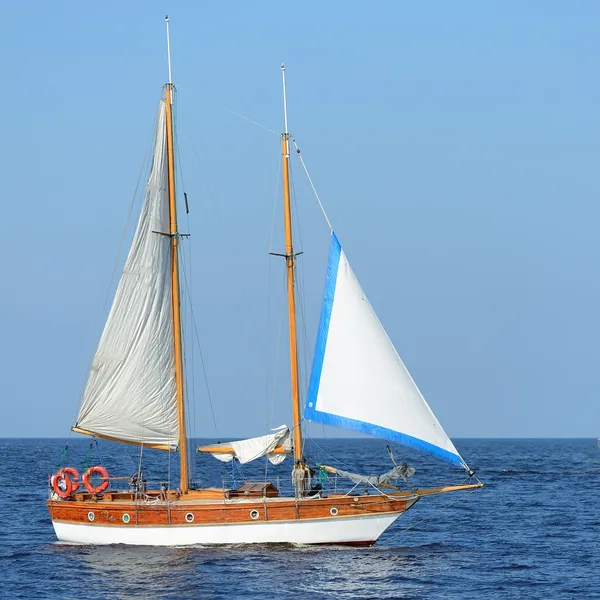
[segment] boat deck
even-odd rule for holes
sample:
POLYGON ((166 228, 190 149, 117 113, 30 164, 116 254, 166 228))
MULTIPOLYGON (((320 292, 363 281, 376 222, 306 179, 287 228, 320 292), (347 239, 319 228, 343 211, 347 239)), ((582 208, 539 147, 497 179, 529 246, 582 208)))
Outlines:
MULTIPOLYGON (((230 505, 239 505, 250 504, 258 502, 272 504, 287 502, 296 502, 296 498, 292 496, 266 495, 252 493, 241 495, 229 496, 237 490, 226 490, 219 488, 207 488, 196 490, 191 490, 183 496, 178 490, 159 491, 155 490, 148 491, 142 496, 136 496, 134 492, 114 491, 96 495, 85 492, 75 494, 69 499, 62 502, 87 503, 112 503, 131 506, 169 504, 174 507, 181 506, 198 506, 219 504, 230 505)), ((423 489, 416 488, 408 491, 395 491, 388 493, 356 494, 348 493, 344 494, 336 493, 303 497, 297 500, 301 503, 312 503, 325 499, 329 500, 349 498, 387 498, 395 500, 405 500, 409 498, 440 494, 454 491, 478 489, 484 484, 477 484, 466 484, 423 489)))

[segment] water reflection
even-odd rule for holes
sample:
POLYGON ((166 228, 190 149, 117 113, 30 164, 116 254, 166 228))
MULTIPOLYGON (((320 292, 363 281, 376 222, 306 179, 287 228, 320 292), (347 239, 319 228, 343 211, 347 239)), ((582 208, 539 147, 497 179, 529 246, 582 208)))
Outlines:
POLYGON ((78 546, 56 543, 50 552, 59 554, 70 566, 70 574, 77 573, 79 579, 86 582, 83 597, 90 599, 97 598, 109 598, 117 600, 128 600, 132 598, 167 598, 189 587, 189 575, 194 572, 193 548, 174 548, 168 549, 145 547, 113 546, 78 546))
POLYGON ((74 573, 85 589, 84 596, 89 599, 110 597, 116 600, 138 598, 241 598, 233 582, 244 581, 244 598, 275 598, 284 596, 352 598, 374 597, 381 598, 413 598, 432 589, 432 577, 439 569, 439 553, 453 551, 442 547, 402 548, 375 547, 368 549, 284 546, 245 546, 174 548, 157 548, 116 546, 94 547, 56 544, 49 548, 50 553, 61 557, 72 582, 74 573))

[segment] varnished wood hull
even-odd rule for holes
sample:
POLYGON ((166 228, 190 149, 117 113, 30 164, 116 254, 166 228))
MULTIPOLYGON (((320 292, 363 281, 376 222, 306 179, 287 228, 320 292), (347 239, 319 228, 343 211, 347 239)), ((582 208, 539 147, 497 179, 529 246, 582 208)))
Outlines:
POLYGON ((275 498, 221 500, 198 496, 170 502, 138 502, 119 500, 112 501, 87 499, 66 501, 48 500, 48 506, 57 537, 61 542, 87 544, 121 544, 166 546, 267 543, 372 545, 397 518, 417 501, 420 496, 413 494, 404 494, 399 497, 382 495, 362 496, 330 496, 325 498, 303 499, 297 502, 293 499, 275 498))

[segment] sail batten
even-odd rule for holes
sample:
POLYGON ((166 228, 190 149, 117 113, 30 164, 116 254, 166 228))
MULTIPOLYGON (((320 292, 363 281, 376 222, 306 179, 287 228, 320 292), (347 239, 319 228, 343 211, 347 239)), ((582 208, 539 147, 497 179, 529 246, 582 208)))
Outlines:
POLYGON ((304 417, 313 421, 357 431, 400 443, 427 453, 457 466, 468 467, 445 432, 417 387, 372 308, 351 267, 336 235, 332 232, 326 282, 304 417))
POLYGON ((177 410, 173 329, 171 275, 171 238, 157 232, 169 232, 168 183, 165 102, 161 101, 158 113, 156 137, 151 171, 147 183, 143 205, 131 246, 92 366, 75 427, 95 435, 127 442, 175 448, 180 440, 177 410))

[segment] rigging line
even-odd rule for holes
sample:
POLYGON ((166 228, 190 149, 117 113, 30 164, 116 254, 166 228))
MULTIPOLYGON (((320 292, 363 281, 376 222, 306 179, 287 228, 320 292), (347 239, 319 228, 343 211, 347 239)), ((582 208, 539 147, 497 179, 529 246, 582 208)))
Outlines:
POLYGON ((331 231, 333 231, 333 228, 318 194, 305 164, 299 148, 296 142, 295 138, 292 137, 291 140, 295 148, 298 157, 304 170, 306 176, 309 182, 313 192, 316 198, 321 209, 323 215, 331 231))
MULTIPOLYGON (((265 336, 264 358, 265 366, 265 416, 266 426, 270 427, 272 424, 269 417, 269 393, 271 374, 271 368, 269 362, 269 339, 271 332, 271 293, 270 295, 272 276, 272 255, 271 257, 276 215, 276 211, 278 204, 279 188, 279 184, 281 172, 281 161, 278 156, 277 165, 278 165, 275 183, 271 227, 269 241, 268 252, 266 256, 267 264, 267 275, 266 326, 267 336, 265 336)), ((271 420, 273 406, 271 404, 271 420)), ((278 328, 278 337, 280 332, 278 328)), ((276 373, 274 368, 273 373, 276 373)))
MULTIPOLYGON (((295 278, 298 284, 298 296, 302 325, 303 348, 301 353, 303 362, 303 376, 300 380, 301 388, 301 395, 305 398, 307 393, 308 379, 310 375, 309 365, 310 361, 310 348, 307 331, 305 284, 305 270, 295 265, 295 269, 296 275, 301 275, 295 278)), ((292 189, 292 200, 294 204, 294 211, 296 223, 296 227, 301 247, 303 248, 302 232, 301 228, 295 183, 293 175, 294 173, 290 163, 290 178, 292 189)))
MULTIPOLYGON (((188 430, 190 419, 190 415, 188 395, 188 388, 189 390, 187 374, 188 373, 187 364, 187 357, 185 343, 182 343, 182 364, 184 384, 184 413, 186 429, 186 438, 188 435, 188 430)), ((178 257, 181 268, 181 272, 185 273, 185 259, 182 244, 178 243, 178 257)), ((187 316, 186 313, 186 307, 184 306, 181 325, 182 329, 185 329, 187 316)), ((189 445, 186 444, 187 457, 189 460, 189 450, 188 452, 189 445)), ((188 459, 188 478, 189 476, 189 467, 190 463, 188 459)))
MULTIPOLYGON (((143 479, 142 474, 142 464, 144 445, 144 438, 146 418, 145 420, 146 412, 146 403, 142 401, 141 408, 141 419, 139 431, 140 431, 139 436, 140 441, 139 448, 139 455, 137 471, 139 480, 141 485, 143 479)), ((167 274, 169 267, 169 261, 165 260, 163 270, 163 281, 167 281, 167 274)), ((167 413, 167 407, 163 404, 163 413, 167 413)), ((138 494, 137 485, 134 498, 137 500, 138 494)), ((165 242, 169 238, 164 238, 165 242)))
MULTIPOLYGON (((302 344, 301 354, 303 363, 303 369, 301 369, 301 378, 299 375, 300 393, 300 398, 306 398, 309 373, 309 348, 306 324, 305 285, 305 273, 304 268, 298 269, 297 262, 294 267, 296 277, 295 280, 297 283, 296 289, 302 324, 301 328, 302 332, 300 339, 303 343, 302 344), (301 277, 297 277, 298 273, 300 273, 301 277)), ((296 191, 293 176, 293 169, 290 168, 290 179, 292 191, 292 200, 295 209, 296 227, 301 248, 303 248, 302 236, 301 231, 296 191)), ((302 428, 304 439, 306 439, 306 434, 302 428)), ((304 423, 304 418, 302 418, 300 423, 304 423)))
MULTIPOLYGON (((454 500, 449 503, 445 506, 443 506, 438 510, 445 510, 449 508, 460 501, 464 500, 470 495, 480 490, 478 489, 474 489, 469 491, 465 495, 460 495, 454 500)), ((407 531, 421 524, 431 520, 432 519, 424 518, 412 524, 401 530, 403 532, 407 531)))
MULTIPOLYGON (((299 378, 301 387, 301 396, 306 397, 307 378, 309 373, 308 364, 309 360, 308 351, 309 346, 306 326, 305 285, 305 270, 302 268, 298 270, 297 261, 294 265, 297 285, 298 297, 302 322, 303 344, 302 353, 303 363, 303 378, 299 378), (297 277, 298 273, 300 273, 300 277, 297 277)), ((298 206, 292 167, 289 169, 292 192, 292 200, 294 207, 294 212, 300 247, 302 249, 303 245, 298 206)))
POLYGON ((269 460, 267 455, 265 455, 265 465, 263 482, 267 482, 268 471, 269 467, 269 460))
MULTIPOLYGON (((197 325, 193 308, 190 301, 190 307, 191 319, 198 346, 201 362, 208 397, 214 425, 217 436, 218 438, 218 432, 212 399, 212 395, 210 391, 206 369, 199 337, 197 325)), ((189 299, 189 288, 186 274, 184 270, 184 286, 189 299)))
POLYGON ((306 400, 307 390, 307 379, 309 375, 309 353, 308 348, 309 348, 306 324, 305 297, 305 288, 303 278, 302 279, 302 283, 297 287, 301 288, 298 290, 300 310, 300 314, 302 322, 303 344, 302 352, 303 364, 303 375, 300 379, 302 387, 302 392, 301 396, 306 400))
POLYGON ((311 443, 315 445, 320 451, 324 454, 333 462, 341 465, 347 469, 353 468, 347 463, 337 457, 326 450, 316 442, 316 439, 307 434, 306 438, 310 439, 311 443))
MULTIPOLYGON (((143 479, 142 474, 142 465, 144 445, 144 435, 146 427, 145 428, 146 419, 145 421, 146 411, 146 403, 142 402, 141 407, 140 439, 139 450, 138 469, 137 467, 138 479, 141 485, 143 479)), ((168 273, 170 266, 168 260, 165 260, 163 270, 163 281, 168 281, 168 273)), ((163 406, 163 413, 167 414, 167 407, 165 403, 163 406)), ((168 238, 164 238, 164 243, 167 243, 167 240, 171 240, 168 238)), ((136 488, 135 496, 137 500, 138 493, 136 488)))
POLYGON ((98 440, 94 435, 93 440, 94 441, 98 453, 99 459, 101 465, 104 465, 104 463, 102 455, 98 441, 98 440))
MULTIPOLYGON (((279 198, 281 171, 282 167, 280 157, 278 157, 278 167, 275 188, 273 205, 271 226, 269 244, 269 252, 274 251, 272 246, 275 228, 275 223, 277 211, 277 207, 279 206, 279 198)), ((269 264, 271 262, 269 259, 269 264)))
MULTIPOLYGON (((196 440, 196 394, 195 371, 195 350, 193 340, 190 342, 186 339, 191 355, 191 360, 190 369, 186 369, 186 386, 188 375, 191 371, 191 378, 192 382, 191 389, 191 398, 188 402, 188 407, 192 414, 191 418, 192 421, 190 429, 192 438, 196 440)), ((190 298, 186 305, 191 314, 191 298, 193 297, 192 280, 191 255, 191 237, 187 240, 190 244, 189 252, 190 258, 187 262, 190 273, 190 285, 189 294, 190 298)), ((196 472, 196 460, 191 461, 192 467, 192 474, 195 478, 196 472)), ((187 313, 186 316, 186 330, 191 319, 191 318, 187 313)), ((183 250, 184 246, 182 244, 182 259, 185 254, 183 250)))
MULTIPOLYGON (((181 180, 181 185, 184 192, 185 192, 185 184, 183 176, 183 171, 180 158, 181 154, 179 146, 178 137, 178 125, 179 107, 180 106, 176 105, 174 113, 174 126, 175 152, 176 164, 179 172, 179 176, 181 180)), ((189 222, 189 216, 188 219, 189 222)))
POLYGON ((139 173, 134 192, 127 216, 125 228, 124 228, 110 280, 103 307, 103 311, 105 310, 108 302, 112 285, 114 281, 117 268, 129 226, 133 209, 136 199, 143 174, 145 169, 148 170, 149 157, 152 145, 152 139, 157 131, 158 118, 156 115, 147 143, 141 168, 139 173))
MULTIPOLYGON (((152 146, 152 141, 157 131, 158 121, 158 113, 154 119, 153 125, 150 130, 135 188, 130 204, 125 225, 117 253, 111 276, 107 289, 103 306, 102 313, 105 314, 110 294, 111 289, 113 285, 122 250, 130 223, 133 210, 144 171, 148 171, 149 157, 152 146)), ((86 384, 95 354, 94 350, 89 358, 79 395, 79 401, 76 406, 72 421, 72 426, 76 423, 77 417, 82 405, 86 384)), ((70 429, 68 438, 74 433, 70 429)))
MULTIPOLYGON (((276 353, 275 362, 273 366, 273 383, 271 401, 271 412, 267 426, 272 427, 275 402, 277 379, 277 368, 279 364, 279 360, 281 355, 281 345, 282 333, 286 317, 285 312, 282 310, 280 314, 278 331, 277 336, 276 353)), ((285 271, 283 271, 283 275, 282 286, 283 290, 282 297, 285 292, 287 283, 287 275, 285 271)))
MULTIPOLYGON (((186 417, 186 424, 189 432, 193 434, 189 437, 195 438, 195 397, 193 394, 191 400, 188 400, 185 405, 186 417)), ((182 264, 182 271, 187 284, 186 266, 190 261, 187 260, 187 255, 184 249, 184 245, 182 243, 179 247, 181 251, 180 256, 182 264)), ((188 398, 187 390, 189 390, 188 379, 188 374, 190 369, 187 368, 187 351, 184 343, 183 349, 185 370, 184 371, 185 378, 186 398, 188 398)), ((195 462, 193 454, 192 445, 187 445, 188 465, 192 465, 192 476, 195 476, 195 462)), ((191 288, 186 284, 187 300, 187 304, 189 308, 190 316, 192 311, 191 294, 191 288)), ((188 319, 187 311, 184 311, 184 319, 188 319)), ((187 328, 187 320, 185 325, 187 328)), ((192 347, 193 350, 193 342, 192 347)))
MULTIPOLYGON (((214 213, 214 215, 218 225, 221 227, 221 222, 218 215, 212 194, 207 181, 206 178, 202 177, 202 181, 206 189, 207 196, 209 200, 214 213)), ((192 139, 191 144, 193 149, 200 168, 201 173, 204 172, 202 160, 192 139)))
POLYGON ((167 453, 168 457, 167 474, 167 489, 168 491, 171 487, 171 446, 169 445, 168 451, 167 453))
MULTIPOLYGON (((191 348, 191 363, 192 379, 191 400, 186 401, 186 415, 190 433, 192 438, 195 438, 196 430, 196 411, 194 345, 192 341, 191 348)), ((180 244, 182 264, 182 270, 184 273, 184 277, 187 277, 186 266, 189 271, 188 300, 188 307, 192 310, 193 287, 192 252, 192 241, 191 236, 188 238, 189 250, 189 259, 186 258, 185 246, 180 244)), ((178 135, 178 121, 180 109, 178 103, 175 106, 174 133, 174 143, 176 155, 176 164, 184 195, 186 188, 183 173, 178 135)), ((192 476, 195 476, 195 461, 192 460, 191 447, 188 450, 189 459, 188 464, 192 464, 192 476)), ((191 225, 186 199, 186 219, 188 231, 191 234, 191 225)), ((187 383, 188 379, 188 371, 186 368, 186 389, 190 389, 187 383)), ((186 318, 184 311, 184 318, 186 318)))
POLYGON ((255 125, 278 136, 282 135, 281 134, 257 122, 226 107, 221 105, 216 105, 220 108, 234 115, 255 125))

